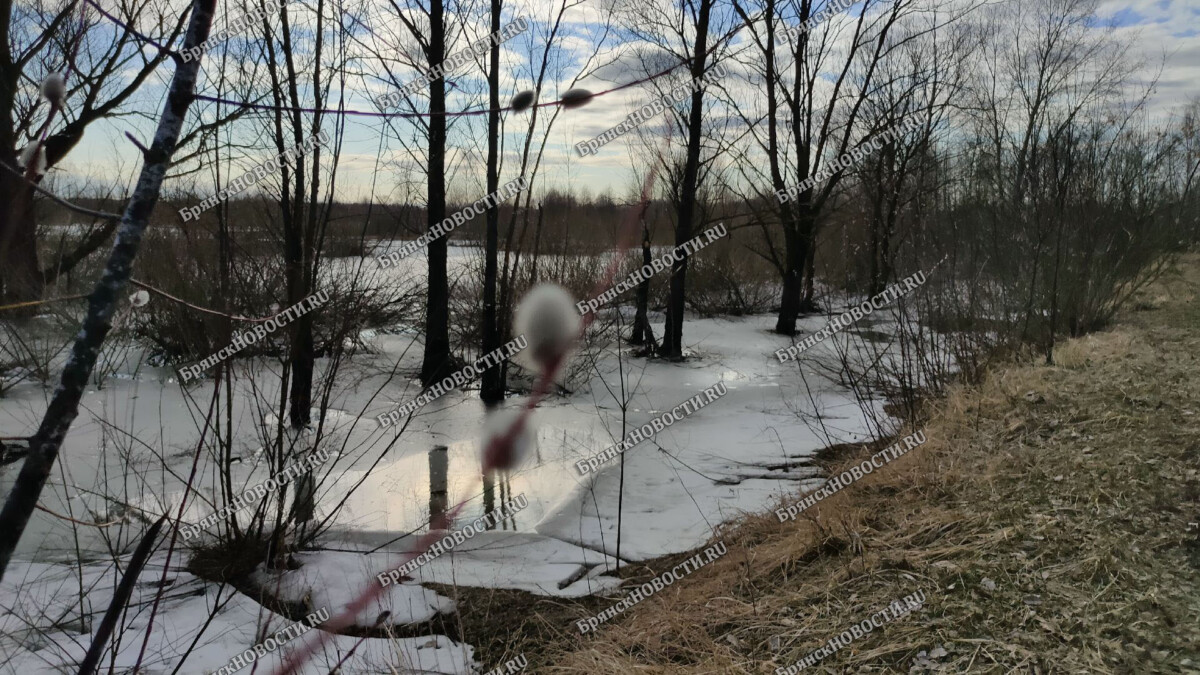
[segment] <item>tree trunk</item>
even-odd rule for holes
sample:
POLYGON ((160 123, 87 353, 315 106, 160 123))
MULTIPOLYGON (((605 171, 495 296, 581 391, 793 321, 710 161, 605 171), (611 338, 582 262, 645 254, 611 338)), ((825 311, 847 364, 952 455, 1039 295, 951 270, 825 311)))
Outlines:
MULTIPOLYGON (((312 385, 315 356, 311 313, 305 313, 293 322, 289 353, 289 424, 294 431, 307 427, 311 420, 312 385)), ((304 224, 306 220, 302 203, 303 185, 303 172, 296 172, 297 201, 290 217, 285 217, 285 249, 288 290, 287 295, 288 307, 300 303, 310 294, 306 264, 309 257, 305 250, 304 224)), ((285 210, 293 205, 283 204, 285 210)))
MULTIPOLYGON (((21 179, 6 170, 0 176, 0 194, 4 195, 4 204, 0 206, 0 279, 0 301, 7 303, 29 302, 42 299, 43 281, 39 265, 36 232, 36 215, 33 200, 33 189, 21 179)), ((14 164, 9 166, 19 171, 14 164)))
MULTIPOLYGON (((308 428, 311 422, 312 391, 315 357, 312 313, 307 313, 296 320, 294 333, 292 338, 290 364, 289 427, 287 455, 292 457, 291 462, 303 461, 313 449, 310 443, 308 428)), ((308 469, 296 478, 295 495, 290 519, 298 524, 313 520, 315 513, 315 479, 312 469, 308 469)))
POLYGON ((801 313, 811 313, 820 311, 814 300, 815 256, 815 228, 810 221, 805 242, 804 274, 803 295, 799 309, 801 313))
POLYGON ((802 298, 802 269, 805 253, 800 243, 800 236, 791 228, 784 228, 785 262, 786 267, 782 281, 781 303, 776 325, 775 332, 787 336, 796 335, 796 323, 802 298))
MULTIPOLYGON (((428 269, 425 346, 420 378, 424 386, 429 386, 450 375, 453 368, 449 342, 448 321, 447 234, 433 240, 427 248, 428 269)), ((430 84, 429 146, 427 180, 428 203, 427 214, 427 228, 431 230, 446 217, 445 170, 445 154, 447 131, 445 91, 445 78, 437 77, 430 84)), ((431 30, 428 59, 431 72, 439 72, 444 59, 445 45, 444 0, 431 0, 430 7, 431 30)))
MULTIPOLYGON (((310 155, 297 159, 295 170, 291 175, 292 193, 287 190, 288 173, 284 172, 285 187, 281 195, 280 206, 284 227, 284 246, 288 307, 304 302, 313 292, 321 213, 319 209, 321 144, 314 144, 310 155)), ((307 313, 292 321, 289 327, 287 425, 284 435, 285 447, 280 459, 281 466, 303 462, 313 450, 311 431, 313 399, 312 391, 315 367, 314 314, 307 313)), ((281 43, 286 69, 286 93, 293 109, 286 117, 293 142, 298 145, 304 142, 306 131, 317 134, 321 124, 321 112, 314 112, 310 121, 301 109, 300 75, 293 58, 293 35, 286 12, 281 12, 281 43)), ((315 508, 315 479, 311 468, 298 476, 294 484, 294 497, 287 521, 301 524, 301 529, 294 541, 298 546, 304 536, 304 524, 313 519, 315 508)), ((321 22, 317 23, 312 81, 314 92, 314 108, 320 109, 323 103, 321 91, 321 22)), ((277 145, 282 147, 286 142, 282 115, 277 113, 277 145)), ((277 565, 286 561, 282 547, 277 547, 272 562, 277 565)), ((279 543, 283 542, 284 528, 281 523, 275 534, 279 543)))
POLYGON ((290 360, 291 371, 289 423, 295 429, 300 429, 308 426, 311 422, 312 396, 312 388, 315 359, 315 343, 313 335, 313 323, 311 314, 306 314, 296 319, 296 334, 294 338, 290 360))
POLYGON ((879 277, 879 287, 876 293, 881 292, 885 289, 889 281, 893 276, 892 255, 891 239, 895 229, 894 224, 885 227, 881 237, 880 246, 879 277))
MULTIPOLYGON (((645 355, 654 355, 658 349, 658 345, 648 318, 648 305, 650 286, 650 279, 648 276, 639 284, 636 295, 636 312, 629 343, 635 345, 646 345, 645 355)), ((650 233, 646 222, 643 218, 642 258, 643 266, 650 264, 652 259, 650 233)))
POLYGON ((877 179, 876 188, 870 196, 871 204, 871 213, 868 224, 869 232, 869 273, 867 289, 869 295, 874 296, 883 290, 885 282, 883 267, 884 250, 883 231, 882 179, 877 179))
POLYGON ((536 285, 538 278, 538 274, 540 254, 540 247, 542 235, 543 218, 544 214, 543 203, 539 201, 538 208, 532 257, 530 263, 530 286, 536 285))
MULTIPOLYGON (((500 348, 500 334, 498 325, 496 296, 497 288, 499 205, 488 200, 490 205, 486 212, 486 227, 482 341, 481 354, 486 355, 500 348)), ((499 98, 499 43, 492 41, 488 76, 489 92, 487 177, 488 194, 494 194, 499 188, 498 155, 498 139, 500 131, 499 98)), ((497 363, 483 372, 480 397, 489 408, 504 400, 504 371, 497 363)), ((491 0, 491 29, 493 34, 500 32, 501 0, 491 0)))
MULTIPOLYGON (((677 216, 675 244, 678 248, 691 239, 699 169, 700 149, 704 91, 698 88, 692 95, 688 126, 688 145, 677 216)), ((682 359, 682 325, 684 320, 687 256, 686 251, 672 264, 667 319, 661 354, 668 359, 682 359)), ((701 0, 700 4, 690 73, 694 81, 700 81, 705 69, 709 20, 713 0, 701 0)))

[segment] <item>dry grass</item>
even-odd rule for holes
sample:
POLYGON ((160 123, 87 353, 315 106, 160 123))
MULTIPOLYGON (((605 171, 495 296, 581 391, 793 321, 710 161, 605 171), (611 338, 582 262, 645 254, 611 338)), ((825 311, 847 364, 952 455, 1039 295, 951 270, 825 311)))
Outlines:
MULTIPOLYGON (((524 651, 535 673, 767 673, 794 663, 835 635, 913 591, 924 590, 927 603, 915 613, 864 636, 818 664, 811 672, 1200 673, 1200 533, 1187 527, 1200 519, 1200 373, 1195 356, 1200 352, 1200 257, 1183 259, 1180 271, 1158 282, 1114 330, 1061 344, 1055 366, 1013 364, 992 374, 978 387, 957 389, 928 407, 927 444, 802 515, 800 520, 780 525, 773 514, 749 517, 722 532, 730 553, 581 639, 571 621, 591 615, 614 599, 535 606, 518 626, 510 615, 502 648, 480 650, 488 663, 524 651)), ((630 574, 643 579, 676 563, 666 558, 637 567, 630 574)), ((872 452, 864 447, 839 457, 845 466, 872 452)))

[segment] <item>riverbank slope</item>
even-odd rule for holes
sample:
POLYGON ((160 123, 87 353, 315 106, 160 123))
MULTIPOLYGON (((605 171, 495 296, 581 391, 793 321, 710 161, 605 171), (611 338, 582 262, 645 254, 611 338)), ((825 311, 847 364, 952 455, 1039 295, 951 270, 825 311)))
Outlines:
MULTIPOLYGON (((1191 254, 1137 298, 1109 330, 1059 344, 1053 365, 1018 363, 994 370, 980 386, 959 388, 931 406, 924 445, 782 525, 772 512, 748 517, 722 533, 730 553, 581 638, 574 626, 546 620, 539 644, 513 644, 509 649, 530 652, 533 673, 768 673, 795 664, 839 634, 915 591, 925 594, 923 607, 851 641, 806 670, 810 672, 979 672, 1200 673, 1200 259, 1191 254)), ((863 447, 830 460, 836 470, 859 462, 873 451, 863 447)), ((643 576, 671 569, 671 559, 648 562, 643 576)))

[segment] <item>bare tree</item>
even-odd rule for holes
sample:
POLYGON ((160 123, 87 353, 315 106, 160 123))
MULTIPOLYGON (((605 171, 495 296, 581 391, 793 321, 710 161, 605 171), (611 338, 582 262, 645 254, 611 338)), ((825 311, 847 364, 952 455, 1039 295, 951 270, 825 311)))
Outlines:
POLYGON ((915 0, 866 0, 851 14, 824 14, 830 3, 817 0, 765 0, 760 8, 748 8, 738 0, 734 7, 748 27, 757 56, 744 59, 746 67, 758 72, 765 89, 765 110, 753 113, 734 106, 753 133, 754 151, 745 151, 738 164, 746 186, 748 203, 773 211, 774 218, 757 218, 766 246, 761 255, 775 265, 782 275, 782 291, 775 332, 795 335, 797 316, 813 309, 811 286, 815 242, 820 219, 847 171, 835 161, 865 140, 859 128, 860 109, 872 94, 877 68, 900 44, 887 38, 901 20, 915 11, 915 0), (800 191, 792 198, 780 200, 776 195, 793 187, 800 191), (777 244, 772 223, 778 222, 782 232, 782 248, 777 244), (765 162, 753 161, 760 154, 765 162))
MULTIPOLYGON (((451 374, 453 364, 449 339, 449 289, 447 275, 447 236, 435 238, 428 246, 428 281, 424 352, 420 380, 427 386, 451 374)), ((427 161, 427 224, 431 230, 446 217, 446 189, 445 178, 447 129, 446 108, 446 81, 444 77, 434 77, 429 85, 429 149, 427 161)), ((427 41, 399 9, 398 14, 414 38, 421 42, 431 72, 440 71, 446 56, 446 32, 444 0, 431 0, 428 14, 429 36, 427 41)))
MULTIPOLYGON (((682 69, 694 87, 682 111, 674 108, 669 123, 675 125, 685 145, 681 159, 668 155, 657 158, 668 177, 667 186, 672 192, 675 209, 675 246, 680 246, 690 240, 698 217, 698 194, 703 186, 702 173, 707 162, 702 156, 702 143, 706 135, 705 111, 707 86, 705 75, 719 59, 724 40, 712 40, 710 33, 720 33, 719 19, 713 15, 715 0, 689 0, 666 7, 638 6, 630 10, 629 21, 632 31, 656 49, 640 55, 646 75, 660 71, 666 66, 684 63, 688 66, 682 69)), ((672 264, 666 322, 660 355, 669 359, 680 359, 683 355, 682 329, 686 307, 687 252, 680 248, 680 255, 672 264)), ((654 79, 652 87, 663 93, 669 83, 668 78, 654 79)))
POLYGON ((1121 219, 1145 226, 1160 221, 1143 206, 1158 205, 1160 200, 1134 197, 1143 185, 1118 162, 1138 155, 1139 175, 1155 175, 1146 160, 1157 167, 1156 152, 1145 156, 1146 146, 1132 126, 1147 101, 1149 86, 1138 100, 1124 101, 1124 91, 1143 64, 1132 58, 1132 44, 1094 26, 1095 0, 1055 0, 1035 3, 1021 0, 994 9, 983 25, 987 45, 975 61, 976 80, 970 122, 979 139, 980 185, 994 205, 989 211, 992 236, 987 245, 997 274, 1014 293, 1024 294, 1020 304, 1011 308, 1021 315, 1020 340, 1044 341, 1049 358, 1064 282, 1077 301, 1068 300, 1068 328, 1072 334, 1097 327, 1109 313, 1085 297, 1102 288, 1106 290, 1097 297, 1106 297, 1113 281, 1146 264, 1140 258, 1160 248, 1135 245, 1123 227, 1108 228, 1113 207, 1127 209, 1121 219), (1092 213, 1088 202, 1114 200, 1107 211, 1092 213), (1092 214, 1070 232, 1067 225, 1083 215, 1092 214), (1073 261, 1064 260, 1063 250, 1076 250, 1073 261), (1104 184, 1122 175, 1120 184, 1104 184), (1091 233, 1072 242, 1082 231, 1091 233))
MULTIPOLYGON (((448 6, 445 0, 429 0, 427 6, 417 2, 405 7, 393 0, 388 18, 394 18, 403 29, 401 38, 392 40, 388 34, 372 30, 374 41, 366 46, 383 73, 380 77, 387 86, 398 88, 401 104, 411 111, 425 113, 411 120, 416 135, 424 142, 424 170, 426 181, 426 233, 445 220, 447 213, 447 146, 449 123, 447 112, 447 78, 450 74, 442 72, 448 49, 452 43, 447 16, 455 16, 455 8, 448 6), (423 75, 429 78, 427 108, 408 86, 411 78, 423 75), (414 69, 418 75, 406 75, 401 69, 414 69), (409 54, 411 45, 420 54, 409 54)), ((448 234, 432 239, 426 249, 428 265, 425 320, 425 340, 420 379, 427 387, 451 374, 454 368, 449 333, 448 234)))
MULTIPOLYGON (((567 11, 581 4, 576 0, 560 0, 558 4, 547 6, 544 21, 535 22, 533 26, 544 27, 542 33, 527 38, 528 70, 520 72, 531 81, 535 102, 541 99, 550 82, 563 81, 560 91, 566 91, 597 70, 600 54, 611 35, 612 11, 604 11, 603 20, 589 25, 588 30, 593 37, 589 51, 581 63, 565 56, 560 42, 567 11), (563 76, 569 66, 575 73, 568 79, 563 76)), ((522 192, 510 213, 504 236, 504 252, 499 281, 499 326, 502 343, 511 338, 511 316, 515 300, 522 289, 537 283, 545 212, 543 201, 538 202, 534 219, 534 189, 522 192), (525 280, 518 275, 526 240, 533 228, 533 249, 528 259, 529 275, 525 280)), ((540 173, 547 146, 563 109, 557 106, 549 109, 535 106, 529 110, 517 172, 533 185, 540 173)), ((502 363, 501 383, 506 382, 509 362, 502 363)))
POLYGON ((913 245, 913 232, 924 218, 928 203, 949 186, 936 145, 947 136, 955 101, 966 94, 967 67, 976 32, 967 24, 960 22, 941 27, 937 12, 912 20, 906 30, 894 34, 890 41, 900 44, 896 53, 879 66, 878 86, 864 104, 861 115, 866 137, 882 138, 881 147, 852 168, 854 194, 861 190, 867 230, 865 288, 871 296, 880 293, 893 280, 899 245, 913 245), (916 39, 909 39, 909 33, 917 33, 916 39))
MULTIPOLYGON (((279 27, 274 28, 265 2, 260 2, 262 21, 256 61, 264 63, 272 108, 266 122, 274 151, 282 156, 288 148, 304 146, 321 133, 324 125, 334 126, 333 144, 313 143, 311 152, 280 164, 274 208, 267 218, 277 218, 283 256, 287 307, 301 303, 315 292, 335 193, 344 117, 334 115, 328 122, 323 111, 332 102, 343 105, 329 94, 346 68, 345 35, 339 29, 341 22, 333 22, 330 34, 329 5, 323 0, 317 0, 312 26, 297 26, 286 5, 273 11, 279 27), (313 51, 301 62, 298 44, 311 35, 313 51)), ((289 324, 288 351, 284 378, 288 411, 285 431, 282 413, 279 417, 278 465, 298 461, 309 450, 314 435, 311 431, 316 350, 314 323, 318 314, 308 311, 289 324)), ((288 520, 303 524, 313 519, 315 494, 311 471, 296 481, 296 497, 288 520)), ((276 524, 273 552, 274 563, 281 564, 282 538, 285 528, 281 511, 276 524)))

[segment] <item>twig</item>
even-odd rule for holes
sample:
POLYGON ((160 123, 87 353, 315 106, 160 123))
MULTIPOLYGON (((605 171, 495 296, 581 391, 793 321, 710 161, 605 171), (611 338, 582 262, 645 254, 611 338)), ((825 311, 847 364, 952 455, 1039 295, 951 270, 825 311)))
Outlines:
POLYGON ((277 314, 264 318, 245 317, 226 313, 196 305, 148 284, 136 279, 131 278, 129 283, 166 298, 172 301, 198 311, 209 314, 240 321, 262 323, 277 317, 277 314))
MULTIPOLYGON (((74 295, 66 296, 44 300, 33 301, 29 301, 6 305, 0 305, 0 311, 15 309, 26 307, 72 300, 85 299, 89 296, 86 294, 78 294, 74 295)), ((0 166, 4 165, 0 162, 0 166)))
POLYGON ((99 523, 83 521, 64 515, 58 513, 43 506, 38 504, 36 508, 57 518, 77 524, 87 526, 91 526, 99 528, 106 528, 124 522, 120 519, 104 523, 99 523))
POLYGON ((147 154, 150 151, 130 132, 126 130, 125 136, 141 151, 143 155, 147 154))
POLYGON ((121 215, 90 209, 77 205, 58 196, 31 180, 22 172, 17 171, 5 163, 0 162, 0 167, 16 175, 25 181, 29 187, 58 204, 76 212, 105 220, 118 221, 121 219, 121 215))
MULTIPOLYGON (((201 455, 211 423, 216 405, 220 398, 220 387, 214 387, 213 394, 200 436, 193 456, 190 470, 168 540, 167 550, 159 585, 159 589, 155 596, 147 622, 141 648, 132 672, 140 672, 142 663, 147 651, 154 623, 165 588, 180 529, 179 524, 184 515, 190 493, 195 490, 194 485, 201 455)), ((165 513, 155 525, 160 525, 169 517, 165 513)))

